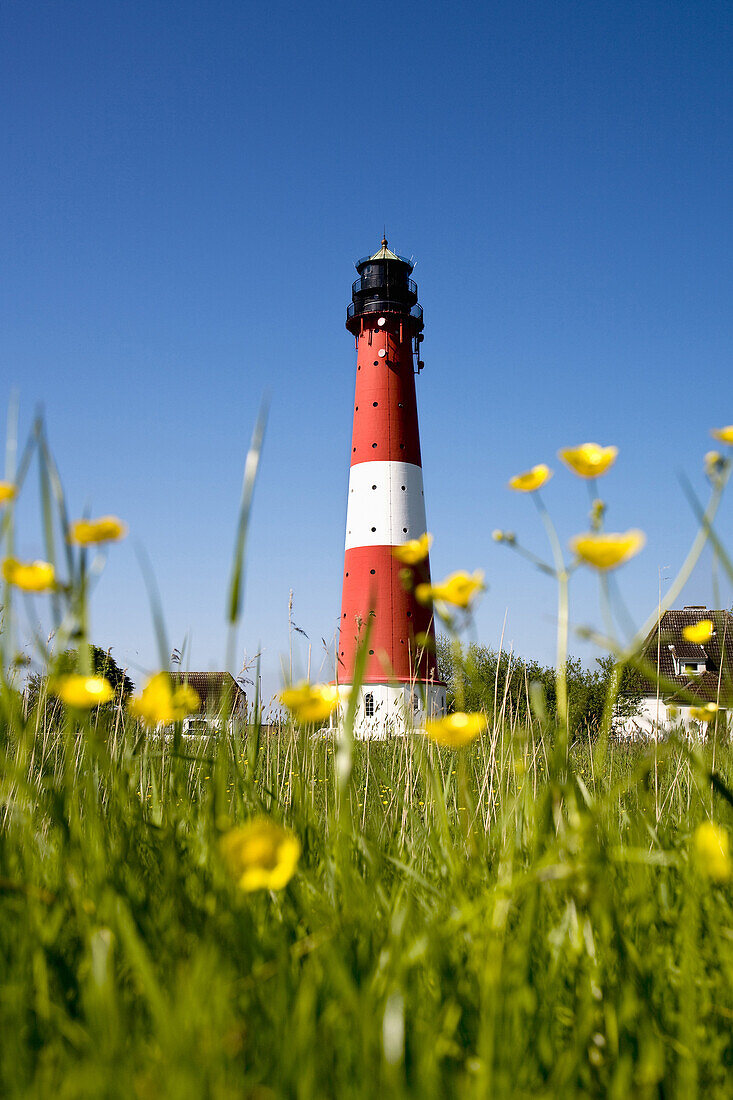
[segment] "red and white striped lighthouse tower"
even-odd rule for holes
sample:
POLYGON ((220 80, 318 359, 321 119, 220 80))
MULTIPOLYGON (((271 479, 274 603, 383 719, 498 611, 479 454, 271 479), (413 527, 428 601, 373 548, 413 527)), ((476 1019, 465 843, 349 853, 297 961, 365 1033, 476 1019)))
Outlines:
POLYGON ((445 711, 445 687, 439 680, 436 666, 432 612, 414 598, 415 584, 430 580, 429 559, 407 568, 393 557, 393 548, 426 533, 426 517, 414 376, 423 368, 420 356, 423 325, 422 307, 417 303, 417 286, 410 276, 414 264, 388 249, 386 237, 380 250, 355 264, 360 277, 354 283, 345 327, 356 337, 357 365, 346 531, 343 589, 337 666, 339 685, 351 690, 357 650, 371 619, 366 666, 356 718, 355 733, 365 737, 381 737, 421 725, 425 717, 445 711))

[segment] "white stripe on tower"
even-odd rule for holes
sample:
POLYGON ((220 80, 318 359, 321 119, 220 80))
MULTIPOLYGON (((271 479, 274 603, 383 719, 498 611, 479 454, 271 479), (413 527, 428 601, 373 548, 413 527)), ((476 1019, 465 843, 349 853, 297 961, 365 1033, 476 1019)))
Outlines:
POLYGON ((392 547, 421 536, 427 530, 422 471, 421 467, 409 463, 394 461, 361 462, 350 468, 345 548, 384 545, 392 547))

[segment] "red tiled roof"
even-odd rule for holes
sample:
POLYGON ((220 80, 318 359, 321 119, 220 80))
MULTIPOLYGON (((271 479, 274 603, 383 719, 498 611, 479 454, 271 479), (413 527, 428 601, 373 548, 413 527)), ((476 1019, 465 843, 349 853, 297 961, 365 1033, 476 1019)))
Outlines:
MULTIPOLYGON (((733 705, 733 615, 725 610, 710 610, 701 605, 666 611, 662 616, 660 623, 651 631, 644 643, 642 653, 644 660, 659 671, 660 676, 704 702, 733 705), (704 620, 713 621, 713 633, 710 639, 701 645, 685 641, 683 629, 704 620), (683 663, 704 663, 707 670, 699 675, 676 674, 674 657, 683 663)), ((684 697, 680 698, 663 686, 658 694, 668 701, 684 702, 684 697)), ((643 690, 650 694, 656 694, 657 686, 648 680, 643 690)))
POLYGON ((174 685, 186 683, 195 690, 201 701, 199 713, 216 713, 222 707, 228 694, 231 700, 232 713, 236 715, 243 713, 246 706, 246 694, 229 672, 182 672, 178 671, 170 674, 174 685))

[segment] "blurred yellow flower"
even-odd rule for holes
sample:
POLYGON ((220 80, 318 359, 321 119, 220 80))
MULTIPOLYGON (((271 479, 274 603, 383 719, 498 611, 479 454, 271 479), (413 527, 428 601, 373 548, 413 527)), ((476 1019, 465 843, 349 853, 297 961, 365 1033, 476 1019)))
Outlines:
POLYGON ((725 464, 725 457, 718 451, 712 450, 705 453, 703 461, 706 474, 710 476, 716 475, 721 471, 725 464))
POLYGON ((403 544, 393 547, 392 552, 393 557, 400 562, 407 565, 415 565, 426 559, 433 541, 433 536, 426 532, 418 538, 409 540, 403 544))
POLYGON ((731 876, 732 867, 730 855, 730 844, 728 831, 708 821, 699 825, 695 831, 693 841, 693 850, 696 863, 703 874, 714 881, 720 882, 727 881, 731 876))
POLYGON ((262 816, 230 830, 220 839, 220 850, 224 863, 240 889, 250 892, 262 889, 278 890, 283 889, 294 875, 301 852, 301 846, 297 837, 287 829, 262 816))
POLYGON ((297 721, 304 723, 313 723, 326 720, 337 707, 339 703, 339 693, 336 686, 327 684, 316 684, 312 685, 305 681, 301 681, 298 685, 284 690, 280 693, 280 700, 291 712, 297 721))
POLYGON ((458 571, 448 576, 441 582, 435 585, 423 583, 416 586, 415 595, 419 602, 423 604, 428 604, 434 601, 448 604, 461 608, 467 608, 476 594, 485 589, 483 570, 476 570, 472 575, 464 571, 458 571))
POLYGON ((690 707, 690 717, 697 721, 704 722, 708 722, 713 721, 719 708, 717 704, 710 702, 701 707, 690 707))
POLYGON ((546 464, 537 464, 529 470, 522 473, 511 478, 508 483, 508 488, 521 492, 530 492, 535 491, 547 482, 552 476, 552 472, 546 464))
POLYGON ((712 437, 726 444, 733 444, 733 425, 729 425, 719 429, 711 429, 710 433, 712 437))
POLYGON ((573 448, 566 448, 559 451, 557 456, 575 473, 582 478, 592 478, 604 474, 615 461, 618 454, 618 448, 614 446, 603 447, 595 443, 586 443, 573 448))
POLYGON ((686 626, 682 629, 683 638, 690 643, 702 644, 708 641, 712 635, 713 629, 713 622, 707 619, 703 619, 694 624, 686 626))
POLYGON ((69 529, 68 542, 80 545, 87 545, 110 541, 117 541, 125 537, 128 531, 127 525, 118 518, 110 515, 94 520, 83 519, 72 522, 69 529))
POLYGON ((16 497, 16 486, 11 482, 0 480, 0 507, 16 497))
POLYGON ((602 533, 590 532, 575 536, 570 542, 571 548, 583 562, 600 570, 612 569, 622 564, 638 553, 645 544, 645 534, 639 530, 633 529, 623 533, 602 533))
POLYGON ((472 741, 486 728, 487 719, 484 714, 474 713, 468 714, 459 712, 440 718, 426 720, 425 727, 427 735, 438 744, 453 748, 458 748, 464 746, 472 741))
POLYGON ((128 706, 131 715, 139 719, 148 727, 153 728, 160 724, 168 725, 181 720, 197 711, 200 706, 200 698, 193 688, 186 684, 174 687, 170 676, 166 671, 161 671, 151 677, 139 696, 133 697, 128 706))
POLYGON ((76 674, 70 674, 58 678, 51 684, 51 691, 68 706, 79 709, 86 709, 110 701, 114 695, 114 691, 108 680, 100 676, 87 676, 76 674))
POLYGON ((12 557, 4 559, 2 569, 4 579, 9 583, 26 591, 33 592, 40 592, 49 590, 54 586, 55 572, 53 564, 42 561, 37 561, 30 563, 23 563, 12 557))

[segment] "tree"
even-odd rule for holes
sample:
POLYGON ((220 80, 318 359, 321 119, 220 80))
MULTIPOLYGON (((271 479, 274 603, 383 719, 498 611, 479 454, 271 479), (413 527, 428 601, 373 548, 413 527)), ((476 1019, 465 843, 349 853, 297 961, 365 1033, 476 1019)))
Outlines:
MULTIPOLYGON (((119 666, 111 655, 111 649, 105 650, 95 645, 89 645, 91 670, 94 675, 103 676, 108 680, 115 694, 113 700, 105 706, 112 707, 125 703, 134 689, 134 683, 119 666)), ((57 718, 62 711, 57 700, 49 698, 47 689, 49 677, 48 673, 36 673, 29 678, 26 688, 26 706, 28 714, 34 709, 42 698, 46 700, 46 718, 57 718)), ((79 654, 77 650, 68 649, 55 659, 52 673, 53 677, 71 674, 79 670, 79 654)))
MULTIPOLYGON (((498 652, 489 647, 473 643, 466 648, 442 635, 437 638, 437 660, 441 678, 446 682, 448 708, 468 711, 483 710, 492 718, 503 718, 512 723, 526 724, 530 717, 530 684, 540 683, 548 716, 554 720, 557 712, 556 669, 504 652, 498 652)), ((615 663, 611 654, 595 659, 596 668, 586 669, 577 657, 569 657, 566 666, 570 733, 577 735, 596 732, 600 729, 605 704, 615 663)), ((620 708, 625 715, 635 713, 638 708, 642 678, 636 670, 627 665, 622 672, 620 708)))

